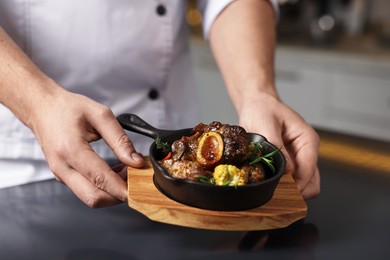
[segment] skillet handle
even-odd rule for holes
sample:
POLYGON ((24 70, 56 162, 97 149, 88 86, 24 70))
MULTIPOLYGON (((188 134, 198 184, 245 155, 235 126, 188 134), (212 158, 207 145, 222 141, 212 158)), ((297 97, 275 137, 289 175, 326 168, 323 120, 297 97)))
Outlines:
POLYGON ((120 124, 124 129, 137 133, 150 137, 154 139, 162 135, 166 132, 168 132, 169 131, 165 130, 158 129, 152 126, 136 115, 127 113, 117 116, 117 119, 120 124))

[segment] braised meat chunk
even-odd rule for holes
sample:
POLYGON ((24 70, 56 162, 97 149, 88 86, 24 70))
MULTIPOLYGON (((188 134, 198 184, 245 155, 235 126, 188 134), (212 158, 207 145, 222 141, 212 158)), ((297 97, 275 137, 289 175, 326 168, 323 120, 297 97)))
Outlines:
MULTIPOLYGON (((171 157, 161 160, 160 164, 165 167, 171 176, 177 178, 205 182, 217 185, 239 186, 261 181, 265 179, 265 171, 261 162, 262 152, 260 143, 252 143, 245 129, 236 125, 223 124, 217 121, 215 121, 207 125, 201 122, 192 129, 191 136, 184 136, 180 139, 173 142, 171 146, 171 157)), ((266 162, 273 162, 267 159, 266 162)))
MULTIPOLYGON (((215 121, 208 125, 201 123, 194 127, 193 132, 205 136, 209 135, 212 133, 217 133, 221 136, 223 143, 223 153, 221 158, 221 163, 229 163, 231 164, 240 163, 246 160, 247 152, 248 147, 250 143, 246 130, 240 126, 234 125, 223 124, 219 122, 215 121)), ((215 134, 213 140, 217 139, 215 134)), ((204 147, 208 149, 208 146, 204 147)))

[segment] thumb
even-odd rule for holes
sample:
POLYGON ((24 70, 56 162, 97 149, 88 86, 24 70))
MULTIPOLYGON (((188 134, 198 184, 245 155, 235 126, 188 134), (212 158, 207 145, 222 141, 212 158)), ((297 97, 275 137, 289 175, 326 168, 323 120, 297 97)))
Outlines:
POLYGON ((121 162, 127 165, 138 168, 144 166, 144 160, 142 156, 136 151, 131 141, 124 131, 121 129, 123 133, 120 135, 117 142, 113 144, 109 144, 109 145, 115 154, 121 162))
POLYGON ((127 165, 132 167, 139 168, 143 166, 145 162, 143 158, 138 154, 134 147, 132 142, 123 129, 111 111, 109 109, 109 113, 105 113, 106 117, 100 117, 100 120, 94 119, 92 123, 95 129, 96 129, 107 144, 113 151, 119 160, 123 163, 127 165))
POLYGON ((290 155, 287 148, 289 148, 285 145, 284 144, 282 138, 276 135, 267 135, 269 136, 265 136, 269 142, 278 148, 281 148, 281 152, 282 152, 286 160, 286 166, 285 173, 290 174, 292 174, 295 170, 295 164, 290 155))
POLYGON ((281 136, 282 131, 278 124, 273 124, 271 119, 268 121, 266 120, 262 122, 250 123, 249 124, 241 120, 240 125, 242 125, 247 131, 256 133, 260 134, 266 138, 268 142, 269 142, 278 148, 281 148, 281 152, 282 152, 286 159, 286 168, 285 173, 289 174, 293 173, 295 169, 295 165, 289 153, 286 145, 285 145, 281 136), (257 126, 260 125, 261 127, 257 126))

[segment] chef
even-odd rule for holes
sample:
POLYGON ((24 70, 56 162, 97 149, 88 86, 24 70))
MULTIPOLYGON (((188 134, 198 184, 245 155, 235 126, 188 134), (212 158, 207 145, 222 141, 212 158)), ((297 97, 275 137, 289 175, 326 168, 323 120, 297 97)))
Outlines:
MULTIPOLYGON (((139 152, 146 153, 151 140, 139 135, 126 134, 114 117, 121 113, 130 112, 138 115, 158 128, 176 129, 198 124, 197 103, 189 52, 188 33, 185 21, 186 1, 179 0, 119 1, 97 0, 74 1, 60 0, 56 1, 32 0, 22 1, 2 0, 0 7, 0 188, 53 178, 67 185, 77 197, 90 207, 102 207, 116 204, 127 200, 127 193, 124 170, 120 171, 108 164, 109 159, 119 159, 125 166, 142 167, 144 162, 139 152)), ((299 189, 306 199, 319 194, 319 173, 317 167, 317 160, 319 140, 313 129, 296 113, 280 101, 274 86, 273 60, 275 41, 276 0, 198 0, 198 6, 203 16, 204 35, 210 44, 232 100, 239 116, 240 124, 251 132, 261 132, 272 142, 279 146, 283 145, 289 168, 293 173, 299 189)))

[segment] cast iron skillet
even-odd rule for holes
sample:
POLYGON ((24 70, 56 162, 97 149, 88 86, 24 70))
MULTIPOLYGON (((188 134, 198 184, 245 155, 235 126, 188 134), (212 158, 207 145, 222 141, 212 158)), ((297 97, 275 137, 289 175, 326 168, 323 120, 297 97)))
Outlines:
MULTIPOLYGON (((153 179, 156 187, 164 194, 168 197, 178 202, 194 207, 211 210, 224 211, 235 211, 251 209, 261 206, 271 199, 278 183, 285 171, 285 158, 280 151, 273 156, 276 173, 272 173, 265 165, 266 173, 266 179, 258 183, 235 187, 229 186, 218 186, 171 177, 168 173, 165 168, 158 163, 164 156, 156 146, 154 141, 149 149, 149 154, 154 171, 153 179)), ((144 135, 155 139, 158 137, 164 142, 172 143, 183 136, 190 136, 192 128, 177 130, 163 130, 155 128, 134 114, 122 114, 116 118, 124 129, 144 135)), ((248 133, 252 142, 262 142, 268 153, 278 148, 267 141, 266 138, 258 134, 248 133)))

